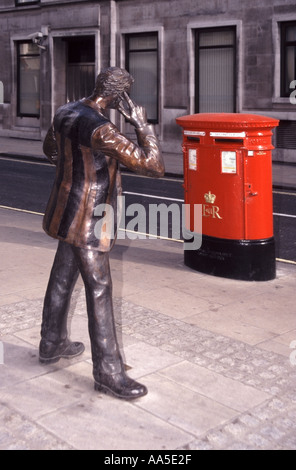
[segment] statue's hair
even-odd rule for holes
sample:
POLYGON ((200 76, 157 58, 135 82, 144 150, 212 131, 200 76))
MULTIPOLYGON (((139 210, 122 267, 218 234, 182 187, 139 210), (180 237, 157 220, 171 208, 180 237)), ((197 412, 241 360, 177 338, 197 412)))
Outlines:
POLYGON ((134 81, 133 77, 124 69, 116 67, 110 67, 103 70, 97 77, 94 92, 95 95, 99 95, 104 97, 112 95, 119 95, 128 90, 134 81))

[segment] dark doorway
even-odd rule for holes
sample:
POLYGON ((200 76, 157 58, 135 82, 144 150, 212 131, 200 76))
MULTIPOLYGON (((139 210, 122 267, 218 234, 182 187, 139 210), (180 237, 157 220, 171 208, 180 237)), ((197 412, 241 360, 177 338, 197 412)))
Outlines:
POLYGON ((88 96, 92 93, 95 83, 95 36, 80 36, 82 37, 67 38, 67 72, 66 89, 67 101, 75 101, 88 96))

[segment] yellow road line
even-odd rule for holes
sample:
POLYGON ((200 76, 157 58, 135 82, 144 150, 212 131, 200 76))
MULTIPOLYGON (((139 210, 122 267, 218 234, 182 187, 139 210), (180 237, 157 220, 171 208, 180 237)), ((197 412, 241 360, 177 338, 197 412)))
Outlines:
POLYGON ((286 263, 296 265, 296 262, 291 260, 287 260, 278 258, 276 258, 277 261, 286 263))
POLYGON ((16 211, 30 214, 44 216, 44 214, 43 213, 31 211, 17 208, 15 208, 7 206, 0 205, 0 209, 4 209, 16 211))

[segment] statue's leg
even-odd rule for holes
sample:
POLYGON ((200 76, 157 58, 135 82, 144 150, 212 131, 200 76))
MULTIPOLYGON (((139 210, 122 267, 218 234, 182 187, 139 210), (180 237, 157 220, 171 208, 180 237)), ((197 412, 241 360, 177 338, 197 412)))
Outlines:
POLYGON ((71 342, 68 337, 67 324, 68 315, 72 292, 79 274, 78 266, 71 245, 64 242, 59 242, 58 247, 51 272, 44 301, 41 331, 41 340, 39 350, 40 362, 45 363, 50 363, 57 362, 61 357, 71 358, 81 354, 84 350, 84 344, 77 342, 71 342))
POLYGON ((112 283, 109 262, 109 254, 93 250, 82 249, 74 247, 73 250, 75 252, 80 271, 85 285, 89 327, 89 332, 91 343, 93 366, 93 373, 95 381, 95 389, 110 393, 120 398, 129 399, 137 398, 147 393, 147 388, 131 379, 126 375, 117 339, 115 327, 112 297, 112 283))

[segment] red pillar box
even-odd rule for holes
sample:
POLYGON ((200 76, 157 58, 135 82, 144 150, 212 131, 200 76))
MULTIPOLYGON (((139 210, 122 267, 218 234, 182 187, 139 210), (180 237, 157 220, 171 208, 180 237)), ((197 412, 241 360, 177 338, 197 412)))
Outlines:
MULTIPOLYGON (((184 250, 184 260, 186 265, 199 271, 218 276, 244 280, 273 280, 276 274, 275 259, 275 246, 273 230, 272 172, 272 129, 279 125, 279 120, 257 115, 224 113, 226 114, 198 114, 181 117, 176 120, 183 130, 184 174, 185 203, 192 207, 196 204, 202 204, 202 245, 199 250, 184 250)), ((188 230, 194 231, 192 223, 189 219, 186 223, 188 230)))

